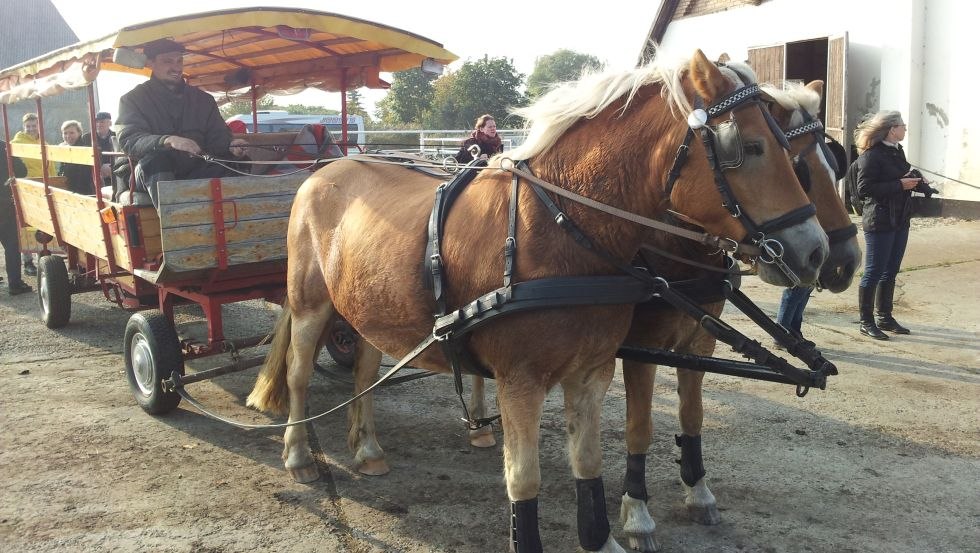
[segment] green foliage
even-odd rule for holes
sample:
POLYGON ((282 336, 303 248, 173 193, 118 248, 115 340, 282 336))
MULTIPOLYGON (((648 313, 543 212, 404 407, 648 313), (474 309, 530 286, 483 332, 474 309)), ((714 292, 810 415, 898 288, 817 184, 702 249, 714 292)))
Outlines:
POLYGON ((433 96, 433 76, 423 73, 420 68, 394 73, 391 87, 383 99, 377 103, 376 115, 381 122, 390 128, 405 125, 420 126, 426 111, 431 107, 433 96))
POLYGON ((486 113, 493 114, 501 128, 519 126, 520 122, 507 116, 510 108, 523 106, 528 101, 519 89, 525 76, 518 72, 510 59, 485 57, 481 60, 465 62, 458 71, 443 76, 434 83, 434 95, 431 109, 423 116, 422 127, 433 129, 465 129, 472 128, 477 117, 486 113))
POLYGON ((284 107, 276 106, 267 109, 272 109, 285 110, 289 113, 295 115, 326 115, 339 114, 339 110, 333 109, 328 109, 322 106, 298 104, 289 104, 284 107))
MULTIPOLYGON (((223 118, 226 119, 231 116, 241 114, 252 114, 252 103, 250 98, 248 99, 242 99, 227 103, 219 108, 219 110, 223 118)), ((257 110, 263 110, 276 109, 274 106, 274 99, 270 96, 266 96, 258 100, 257 105, 257 110)))
POLYGON ((532 100, 537 98, 544 94, 554 85, 558 83, 576 80, 581 76, 583 70, 602 70, 603 64, 594 56, 580 53, 565 49, 561 49, 553 53, 537 58, 534 69, 528 79, 527 88, 528 97, 532 100))
POLYGON ((371 121, 371 117, 361 103, 361 94, 359 90, 350 90, 347 94, 347 110, 349 115, 358 115, 362 116, 366 124, 371 121))

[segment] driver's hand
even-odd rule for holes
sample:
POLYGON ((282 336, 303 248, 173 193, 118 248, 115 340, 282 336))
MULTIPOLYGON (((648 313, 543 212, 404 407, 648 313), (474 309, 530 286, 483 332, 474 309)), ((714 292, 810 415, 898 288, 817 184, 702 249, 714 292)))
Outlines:
POLYGON ((245 139, 237 138, 231 141, 229 149, 230 153, 236 157, 242 157, 245 153, 245 149, 248 145, 248 143, 245 139))
POLYGON ((168 135, 164 142, 164 145, 174 150, 186 152, 192 154, 201 154, 201 147, 193 140, 188 138, 172 135, 168 135))

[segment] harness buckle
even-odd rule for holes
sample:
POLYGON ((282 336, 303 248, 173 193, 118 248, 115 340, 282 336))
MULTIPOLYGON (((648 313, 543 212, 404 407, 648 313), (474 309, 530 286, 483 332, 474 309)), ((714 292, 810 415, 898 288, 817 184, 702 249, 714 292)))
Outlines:
POLYGON ((460 312, 457 310, 449 314, 436 318, 432 333, 433 338, 437 341, 442 342, 449 341, 452 337, 455 328, 460 319, 460 312))
POLYGON ((430 272, 435 275, 441 274, 442 260, 441 256, 439 253, 435 253, 430 256, 430 272))

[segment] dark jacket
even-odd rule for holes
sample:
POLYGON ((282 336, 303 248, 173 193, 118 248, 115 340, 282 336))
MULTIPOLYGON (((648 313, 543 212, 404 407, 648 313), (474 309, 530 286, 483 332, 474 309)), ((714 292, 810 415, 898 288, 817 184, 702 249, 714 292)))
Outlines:
POLYGON ((503 151, 503 145, 498 135, 495 136, 495 140, 489 141, 489 137, 480 133, 474 132, 474 134, 464 141, 462 146, 458 153, 453 157, 460 163, 468 163, 473 160, 473 156, 469 153, 468 149, 471 145, 476 144, 480 147, 480 155, 486 155, 490 157, 503 151))
MULTIPOLYGON (((213 96, 195 87, 183 83, 176 92, 168 89, 164 83, 152 77, 121 97, 117 124, 121 126, 118 138, 122 151, 137 160, 152 152, 165 149, 164 141, 168 135, 176 135, 194 140, 204 152, 227 160, 231 138, 231 132, 223 120, 213 96)), ((178 175, 197 165, 188 154, 177 152, 178 167, 174 167, 174 173, 178 175)))
POLYGON ((911 167, 907 161, 900 144, 894 147, 879 142, 858 157, 857 189, 864 206, 863 219, 864 232, 893 231, 909 224, 912 213, 911 191, 903 190, 900 179, 908 173, 911 167))
MULTIPOLYGON (((12 192, 7 183, 10 176, 8 170, 6 152, 7 154, 7 145, 4 141, 0 140, 0 225, 7 224, 14 220, 12 192)), ((20 158, 14 157, 13 161, 14 175, 19 178, 27 177, 27 167, 20 158)))

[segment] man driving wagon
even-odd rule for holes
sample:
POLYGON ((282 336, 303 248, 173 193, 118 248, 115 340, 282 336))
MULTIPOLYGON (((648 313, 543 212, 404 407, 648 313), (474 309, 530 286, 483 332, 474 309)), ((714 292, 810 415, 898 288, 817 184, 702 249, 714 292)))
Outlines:
MULTIPOLYGON (((152 71, 150 78, 120 98, 118 123, 121 127, 119 134, 120 147, 135 163, 136 192, 147 192, 154 206, 159 208, 158 183, 163 181, 230 176, 233 172, 219 164, 208 163, 201 155, 206 153, 222 159, 244 159, 247 142, 241 139, 232 140, 232 133, 223 120, 213 96, 185 82, 183 76, 183 46, 173 40, 160 39, 144 45, 143 52, 152 71)), ((122 200, 122 195, 129 190, 128 178, 117 184, 116 196, 122 200)))

